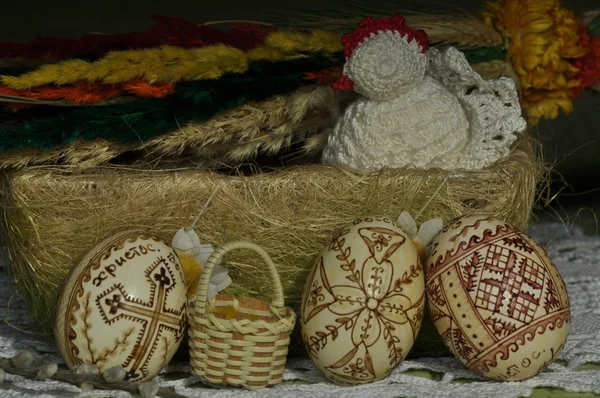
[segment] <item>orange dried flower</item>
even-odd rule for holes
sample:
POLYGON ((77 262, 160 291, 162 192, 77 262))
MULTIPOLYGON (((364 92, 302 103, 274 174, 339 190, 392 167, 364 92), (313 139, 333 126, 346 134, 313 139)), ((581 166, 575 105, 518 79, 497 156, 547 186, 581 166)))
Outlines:
POLYGON ((585 56, 589 50, 580 42, 580 22, 570 10, 561 7, 559 0, 499 0, 487 3, 483 15, 485 23, 494 28, 504 36, 507 53, 521 89, 523 107, 531 124, 537 124, 541 118, 551 119, 558 116, 560 110, 568 114, 573 108, 574 88, 579 87, 578 70, 572 63, 575 59, 585 56))

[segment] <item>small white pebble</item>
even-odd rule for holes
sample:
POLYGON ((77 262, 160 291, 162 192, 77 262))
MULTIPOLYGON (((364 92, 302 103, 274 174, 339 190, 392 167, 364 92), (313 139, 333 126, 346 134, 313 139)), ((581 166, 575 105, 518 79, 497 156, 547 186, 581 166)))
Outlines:
POLYGON ((84 363, 85 364, 79 364, 72 368, 73 373, 81 375, 95 375, 100 373, 98 368, 97 365, 84 363))
POLYGON ((0 384, 4 381, 5 377, 5 371, 2 369, 0 369, 0 384))
POLYGON ((38 379, 49 379, 51 378, 57 373, 58 369, 58 365, 54 363, 52 364, 47 364, 43 365, 39 368, 38 373, 37 375, 38 379))
POLYGON ((140 394, 142 398, 154 398, 158 392, 159 388, 159 384, 157 380, 156 379, 154 380, 142 383, 138 386, 138 389, 140 394))
POLYGON ((90 391, 88 390, 93 390, 94 388, 92 384, 88 382, 82 382, 79 386, 80 389, 90 391))
POLYGON ((115 383, 121 381, 125 378, 126 374, 126 372, 124 368, 120 366, 116 366, 108 369, 104 372, 102 374, 103 379, 108 383, 115 383))
POLYGON ((14 367, 23 368, 29 367, 33 362, 33 355, 31 351, 23 350, 18 352, 15 356, 11 358, 11 362, 14 367))

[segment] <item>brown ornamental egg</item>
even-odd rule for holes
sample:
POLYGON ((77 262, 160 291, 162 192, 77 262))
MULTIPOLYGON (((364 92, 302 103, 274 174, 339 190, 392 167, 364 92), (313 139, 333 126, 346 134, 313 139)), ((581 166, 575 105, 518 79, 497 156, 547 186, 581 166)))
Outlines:
POLYGON ((309 354, 315 364, 330 380, 342 385, 369 383, 386 377, 405 357, 413 345, 421 325, 424 309, 424 275, 414 243, 389 217, 372 217, 359 219, 344 227, 321 252, 311 273, 304 291, 301 313, 302 336, 309 354))
POLYGON ((136 382, 152 379, 171 360, 183 338, 186 324, 186 289, 182 267, 175 251, 158 237, 146 232, 132 231, 118 234, 104 240, 95 247, 74 267, 64 283, 58 306, 54 334, 61 354, 69 367, 84 363, 97 365, 101 372, 115 366, 122 366, 126 371, 126 380, 136 382))
POLYGON ((523 380, 534 376, 547 368, 560 353, 566 342, 570 326, 570 307, 565 284, 557 269, 543 248, 521 231, 498 219, 485 216, 466 216, 456 220, 445 228, 434 240, 426 269, 426 288, 428 307, 436 327, 444 342, 457 358, 474 371, 489 378, 499 380, 523 380))

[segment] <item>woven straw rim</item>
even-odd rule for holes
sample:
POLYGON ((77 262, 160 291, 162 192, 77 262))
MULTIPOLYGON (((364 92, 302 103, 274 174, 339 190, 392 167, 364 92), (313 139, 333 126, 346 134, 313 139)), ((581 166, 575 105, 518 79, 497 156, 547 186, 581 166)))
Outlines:
POLYGON ((243 249, 251 250, 257 253, 265 263, 269 271, 273 287, 274 298, 270 304, 276 314, 280 314, 282 309, 284 309, 284 298, 282 284, 276 266, 266 251, 258 245, 247 241, 233 241, 218 247, 210 256, 201 274, 195 299, 194 308, 194 317, 206 314, 207 304, 208 288, 214 267, 220 262, 226 254, 234 250, 243 249))

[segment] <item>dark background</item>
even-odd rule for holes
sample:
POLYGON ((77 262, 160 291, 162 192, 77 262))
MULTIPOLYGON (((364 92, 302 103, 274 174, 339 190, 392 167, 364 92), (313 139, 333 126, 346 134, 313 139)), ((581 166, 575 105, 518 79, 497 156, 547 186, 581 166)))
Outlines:
MULTIPOLYGON (((34 0, 1 0, 2 9, 0 13, 0 38, 7 40, 28 40, 39 34, 43 35, 72 36, 90 32, 115 33, 143 29, 151 24, 150 17, 154 14, 176 16, 200 23, 211 20, 236 19, 246 19, 267 21, 274 19, 268 15, 273 11, 310 10, 337 7, 341 4, 359 4, 377 9, 389 9, 393 11, 410 8, 418 4, 421 8, 440 11, 445 10, 457 12, 466 11, 475 14, 482 6, 484 0, 377 0, 349 1, 331 0, 222 0, 213 1, 191 0, 153 1, 135 0, 124 1, 114 0, 88 1, 70 0, 47 1, 34 0)), ((579 13, 588 9, 600 7, 600 0, 563 0, 562 5, 579 13)))
MULTIPOLYGON (((141 30, 152 25, 151 15, 158 14, 181 17, 193 22, 201 23, 208 21, 237 19, 275 22, 282 18, 276 15, 292 15, 297 10, 314 10, 337 7, 345 3, 328 0, 289 0, 285 1, 265 0, 185 1, 179 0, 154 2, 138 0, 132 1, 107 0, 101 1, 63 1, 45 2, 38 0, 1 0, 2 10, 0 14, 0 40, 27 41, 38 35, 50 35, 62 37, 76 36, 90 32, 114 33, 141 30)), ((569 185, 563 189, 558 202, 554 202, 563 218, 575 215, 585 206, 597 209, 600 215, 600 156, 600 94, 596 96, 586 95, 576 101, 575 111, 570 116, 563 116, 556 120, 541 123, 536 130, 544 146, 544 158, 555 165, 555 183, 552 188, 556 192, 564 185, 559 180, 559 173, 569 185)), ((376 0, 372 1, 353 2, 378 9, 388 9, 393 12, 418 4, 422 8, 442 12, 469 12, 475 14, 483 4, 482 0, 455 0, 437 1, 431 0, 395 1, 376 0)), ((579 14, 594 7, 600 8, 600 0, 565 0, 562 4, 579 14)), ((580 217, 585 222, 593 222, 592 212, 580 217)))

